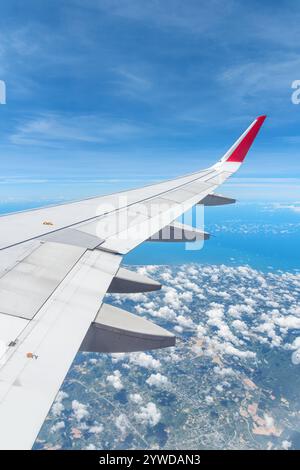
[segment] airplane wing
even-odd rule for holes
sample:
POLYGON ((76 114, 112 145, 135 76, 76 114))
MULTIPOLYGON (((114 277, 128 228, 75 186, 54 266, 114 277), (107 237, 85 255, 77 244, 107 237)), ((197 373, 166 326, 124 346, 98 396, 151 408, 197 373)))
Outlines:
POLYGON ((156 290, 162 287, 156 282, 120 267, 123 256, 144 241, 161 239, 162 230, 169 227, 167 241, 185 241, 192 234, 195 240, 208 235, 192 227, 183 226, 174 220, 196 204, 215 205, 230 203, 235 200, 214 194, 215 189, 236 171, 243 161, 265 118, 261 115, 249 127, 228 151, 221 160, 209 168, 189 175, 142 188, 101 197, 7 215, 0 217, 0 449, 31 449, 42 424, 78 350, 106 352, 136 351, 175 345, 174 335, 140 317, 103 303, 104 295, 108 292, 135 292, 156 290))

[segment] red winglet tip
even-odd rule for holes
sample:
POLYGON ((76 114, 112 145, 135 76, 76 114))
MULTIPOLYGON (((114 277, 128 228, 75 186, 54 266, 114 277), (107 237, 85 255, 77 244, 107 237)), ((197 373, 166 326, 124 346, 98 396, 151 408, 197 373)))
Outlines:
POLYGON ((266 115, 262 115, 257 117, 253 124, 247 133, 238 145, 231 154, 226 161, 229 162, 233 162, 242 163, 255 138, 267 116, 266 115))

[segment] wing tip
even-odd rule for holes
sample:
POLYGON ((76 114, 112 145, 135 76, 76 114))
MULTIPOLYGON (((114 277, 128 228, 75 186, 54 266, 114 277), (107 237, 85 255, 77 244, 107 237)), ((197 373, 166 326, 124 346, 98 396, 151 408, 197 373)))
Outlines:
POLYGON ((242 163, 244 160, 249 150, 259 131, 267 116, 268 115, 259 115, 253 122, 246 134, 229 156, 226 160, 226 162, 231 162, 242 163))
POLYGON ((267 117, 267 115, 261 115, 257 117, 256 120, 258 122, 261 124, 263 124, 263 123, 267 117))

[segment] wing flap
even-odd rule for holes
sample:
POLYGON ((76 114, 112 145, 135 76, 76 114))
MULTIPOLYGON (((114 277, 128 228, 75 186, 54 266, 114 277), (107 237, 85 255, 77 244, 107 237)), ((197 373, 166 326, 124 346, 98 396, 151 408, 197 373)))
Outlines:
POLYGON ((231 198, 217 194, 208 194, 208 195, 197 203, 206 206, 218 206, 223 205, 232 204, 236 202, 236 199, 231 198))
POLYGON ((130 293, 149 292, 161 289, 161 284, 154 280, 146 276, 133 271, 127 270, 129 269, 120 268, 110 284, 108 291, 110 293, 130 293))
POLYGON ((166 330, 147 320, 122 309, 104 303, 87 333, 80 348, 83 351, 112 353, 113 352, 128 352, 149 350, 173 346, 175 345, 175 336, 166 330))

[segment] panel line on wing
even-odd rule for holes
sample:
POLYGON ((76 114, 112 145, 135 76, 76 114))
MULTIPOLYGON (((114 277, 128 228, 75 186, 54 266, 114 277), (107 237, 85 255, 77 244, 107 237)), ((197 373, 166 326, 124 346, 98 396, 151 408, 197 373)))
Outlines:
POLYGON ((51 242, 47 242, 42 244, 3 276, 0 280, 0 303, 2 313, 31 320, 76 263, 86 250, 85 248, 51 242))

